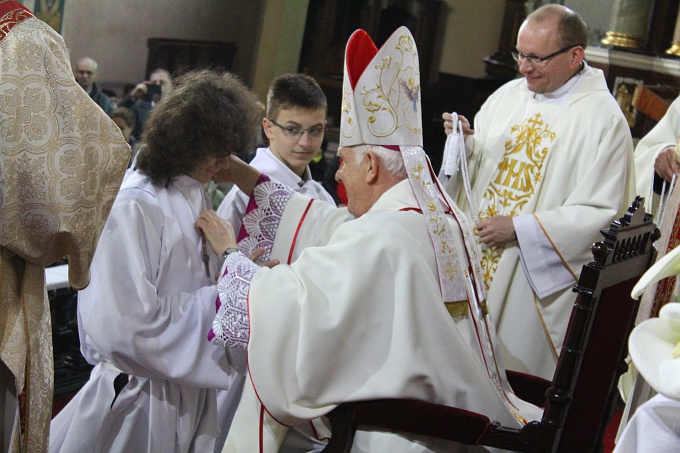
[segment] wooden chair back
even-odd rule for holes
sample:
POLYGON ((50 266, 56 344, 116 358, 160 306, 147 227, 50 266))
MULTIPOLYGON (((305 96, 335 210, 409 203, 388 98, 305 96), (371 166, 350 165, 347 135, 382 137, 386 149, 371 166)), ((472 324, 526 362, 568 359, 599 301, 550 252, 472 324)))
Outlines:
MULTIPOLYGON (((656 92, 656 90, 662 90, 666 94, 667 89, 661 88, 655 89, 651 87, 642 85, 636 87, 631 102, 632 106, 644 114, 656 121, 658 121, 663 117, 670 106, 670 102, 664 97, 656 92)), ((674 95, 671 99, 675 99, 674 95)))

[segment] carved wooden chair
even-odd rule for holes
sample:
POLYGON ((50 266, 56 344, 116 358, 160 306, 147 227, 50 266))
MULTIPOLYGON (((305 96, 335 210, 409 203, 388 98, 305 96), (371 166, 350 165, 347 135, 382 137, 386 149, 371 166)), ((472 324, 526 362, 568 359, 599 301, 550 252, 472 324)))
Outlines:
POLYGON ((671 102, 677 95, 677 90, 662 86, 658 87, 653 87, 641 85, 635 89, 631 102, 633 107, 637 109, 654 120, 659 121, 663 117, 670 106, 671 102))
POLYGON ((639 302, 630 298, 631 291, 640 276, 653 264, 656 252, 652 244, 660 234, 649 214, 644 213, 644 198, 637 197, 625 215, 601 232, 605 238, 592 246, 594 260, 584 266, 578 284, 573 288, 577 295, 565 339, 552 382, 534 376, 508 371, 508 380, 519 397, 544 408, 542 419, 530 422, 520 429, 503 427, 483 414, 421 401, 393 399, 343 403, 327 415, 332 425, 332 437, 324 452, 333 453, 350 451, 356 429, 409 433, 449 440, 469 445, 480 445, 524 452, 584 452, 601 451, 603 434, 609 420, 616 395, 618 378, 626 369, 627 339, 633 327, 639 302))

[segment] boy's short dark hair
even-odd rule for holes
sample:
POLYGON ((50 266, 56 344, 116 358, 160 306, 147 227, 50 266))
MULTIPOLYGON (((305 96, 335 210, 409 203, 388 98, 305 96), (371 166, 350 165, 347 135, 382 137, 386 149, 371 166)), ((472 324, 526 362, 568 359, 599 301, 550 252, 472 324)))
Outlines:
POLYGON ((270 85, 267 97, 267 108, 266 112, 267 118, 276 120, 281 110, 297 107, 310 110, 327 109, 327 102, 325 94, 314 78, 305 74, 285 74, 273 79, 270 85))

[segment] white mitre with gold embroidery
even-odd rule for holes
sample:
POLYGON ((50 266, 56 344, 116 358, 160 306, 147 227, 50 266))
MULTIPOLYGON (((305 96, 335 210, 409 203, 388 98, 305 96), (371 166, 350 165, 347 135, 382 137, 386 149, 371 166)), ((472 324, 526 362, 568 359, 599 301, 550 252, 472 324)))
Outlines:
POLYGON ((374 145, 383 147, 401 154, 412 187, 425 218, 436 255, 442 294, 445 302, 450 303, 462 302, 467 307, 468 296, 465 282, 468 270, 467 259, 461 256, 454 245, 455 239, 450 228, 441 226, 447 225, 446 213, 453 211, 443 195, 423 148, 419 66, 417 47, 409 29, 400 26, 387 40, 379 51, 365 30, 356 30, 348 40, 345 56, 342 109, 339 146, 374 145))
POLYGON ((348 41, 345 56, 340 142, 340 146, 352 146, 362 144, 389 146, 423 146, 418 52, 414 40, 408 28, 401 27, 396 30, 379 51, 364 29, 355 31, 348 41))

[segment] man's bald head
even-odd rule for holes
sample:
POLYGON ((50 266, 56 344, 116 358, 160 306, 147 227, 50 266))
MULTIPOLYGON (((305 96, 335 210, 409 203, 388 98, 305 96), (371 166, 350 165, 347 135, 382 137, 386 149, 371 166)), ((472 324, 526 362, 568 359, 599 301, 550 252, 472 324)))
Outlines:
POLYGON ((93 84, 97 77, 97 71, 98 65, 96 61, 89 57, 82 57, 77 60, 76 67, 74 73, 77 82, 85 91, 89 92, 91 89, 93 84))

